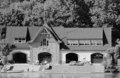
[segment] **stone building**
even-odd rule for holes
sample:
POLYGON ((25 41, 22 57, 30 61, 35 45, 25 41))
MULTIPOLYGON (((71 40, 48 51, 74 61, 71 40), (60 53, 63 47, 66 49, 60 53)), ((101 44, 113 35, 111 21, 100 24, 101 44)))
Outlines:
POLYGON ((35 63, 37 60, 40 63, 46 60, 47 62, 51 62, 53 64, 63 64, 68 63, 72 61, 88 61, 92 63, 101 63, 104 55, 106 54, 106 50, 111 47, 111 28, 73 28, 55 27, 50 27, 46 24, 45 24, 41 27, 7 27, 6 36, 6 40, 10 43, 15 45, 16 47, 10 54, 8 57, 9 59, 14 61, 16 63, 29 63, 27 62, 35 63))

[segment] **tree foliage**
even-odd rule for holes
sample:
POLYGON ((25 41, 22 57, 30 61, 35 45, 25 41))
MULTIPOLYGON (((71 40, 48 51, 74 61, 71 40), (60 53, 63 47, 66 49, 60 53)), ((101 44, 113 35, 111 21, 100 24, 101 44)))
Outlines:
POLYGON ((1 4, 0 15, 0 25, 9 26, 41 26, 45 22, 52 24, 53 26, 57 26, 61 25, 73 27, 87 27, 91 26, 91 21, 89 15, 89 8, 87 4, 86 4, 84 0, 77 0, 79 1, 73 0, 16 0, 18 1, 12 0, 7 0, 3 1, 6 4, 1 4))
POLYGON ((93 27, 114 27, 120 30, 120 26, 119 28, 120 22, 120 1, 118 0, 0 0, 1 1, 0 6, 0 25, 9 26, 41 26, 45 22, 52 24, 54 26, 58 26, 63 25, 67 27, 93 27))
POLYGON ((93 26, 98 27, 115 27, 120 28, 120 27, 117 26, 120 24, 120 8, 119 10, 120 5, 120 1, 118 0, 88 0, 91 5, 90 12, 92 16, 91 17, 91 21, 94 23, 93 26))
POLYGON ((2 43, 3 45, 0 46, 1 47, 2 55, 3 53, 3 58, 1 59, 3 59, 2 63, 5 64, 6 64, 8 60, 7 61, 7 56, 11 53, 9 52, 13 52, 11 51, 16 48, 16 46, 12 44, 6 42, 6 40, 3 40, 2 43))
POLYGON ((103 61, 104 61, 104 66, 105 64, 106 69, 111 69, 109 68, 117 66, 117 61, 120 56, 120 45, 116 45, 115 47, 110 48, 107 50, 107 54, 103 61))
POLYGON ((8 56, 10 53, 15 47, 15 45, 7 44, 6 45, 2 47, 2 53, 4 56, 8 56))

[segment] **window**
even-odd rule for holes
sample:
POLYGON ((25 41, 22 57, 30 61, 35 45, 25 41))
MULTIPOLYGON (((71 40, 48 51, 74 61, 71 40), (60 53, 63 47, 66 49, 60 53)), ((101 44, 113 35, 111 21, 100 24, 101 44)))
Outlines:
POLYGON ((41 42, 41 46, 48 46, 49 45, 49 41, 47 39, 43 39, 41 42))
POLYGON ((51 37, 51 35, 45 30, 47 29, 43 29, 40 34, 40 36, 42 39, 40 43, 41 46, 48 46, 49 44, 49 40, 51 37))
POLYGON ((70 45, 77 45, 75 46, 79 45, 79 44, 78 40, 68 40, 67 44, 70 45))
POLYGON ((84 43, 85 45, 84 40, 79 40, 79 45, 84 45, 84 43))
POLYGON ((101 40, 67 40, 67 45, 80 46, 92 46, 90 45, 95 46, 99 46, 103 45, 103 41, 101 40))
POLYGON ((74 44, 73 43, 72 40, 68 40, 67 44, 70 45, 74 44))
POLYGON ((79 40, 79 45, 91 45, 90 40, 79 40))
POLYGON ((25 43, 26 42, 26 38, 15 38, 14 42, 17 43, 25 43))
POLYGON ((103 45, 103 44, 102 40, 91 40, 91 45, 95 46, 102 45, 103 45))
POLYGON ((85 40, 85 45, 91 45, 90 40, 85 40))
POLYGON ((79 45, 79 44, 78 40, 73 40, 73 45, 79 45))

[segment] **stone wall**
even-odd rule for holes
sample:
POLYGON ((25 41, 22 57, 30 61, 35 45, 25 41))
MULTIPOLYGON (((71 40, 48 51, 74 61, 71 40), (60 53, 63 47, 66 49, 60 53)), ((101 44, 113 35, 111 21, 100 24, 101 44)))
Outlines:
POLYGON ((43 52, 47 52, 51 54, 52 56, 52 62, 50 63, 57 64, 59 63, 59 43, 55 42, 51 42, 50 41, 49 46, 41 46, 37 45, 39 46, 35 46, 34 47, 35 43, 31 45, 31 49, 30 54, 31 63, 35 63, 36 61, 37 59, 38 61, 38 54, 43 52))

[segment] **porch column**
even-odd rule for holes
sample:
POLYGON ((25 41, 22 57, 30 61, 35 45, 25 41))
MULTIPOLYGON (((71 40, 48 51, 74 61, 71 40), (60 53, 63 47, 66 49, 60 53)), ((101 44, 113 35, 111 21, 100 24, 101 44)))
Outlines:
POLYGON ((78 61, 81 61, 81 57, 79 53, 78 56, 78 61))
POLYGON ((62 64, 65 64, 66 62, 66 53, 62 53, 62 64))
POLYGON ((33 64, 33 49, 31 45, 32 44, 29 44, 30 50, 30 64, 33 64))

